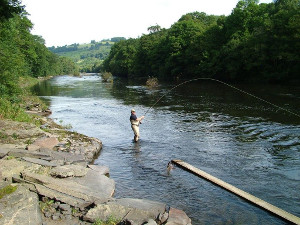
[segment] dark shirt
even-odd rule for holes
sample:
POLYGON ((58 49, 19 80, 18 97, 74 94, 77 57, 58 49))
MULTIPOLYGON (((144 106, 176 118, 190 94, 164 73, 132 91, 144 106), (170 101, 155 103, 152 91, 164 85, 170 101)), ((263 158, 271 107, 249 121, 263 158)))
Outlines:
POLYGON ((135 114, 131 114, 130 119, 131 120, 137 120, 137 116, 135 114))

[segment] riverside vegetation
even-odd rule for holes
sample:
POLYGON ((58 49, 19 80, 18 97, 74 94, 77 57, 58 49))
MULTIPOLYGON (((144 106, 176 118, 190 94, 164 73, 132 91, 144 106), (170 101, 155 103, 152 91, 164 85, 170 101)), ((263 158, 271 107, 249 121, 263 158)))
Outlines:
POLYGON ((299 82, 300 60, 300 7, 299 0, 276 0, 268 4, 258 4, 259 0, 240 0, 229 16, 216 16, 198 12, 194 12, 184 15, 168 29, 161 28, 158 24, 148 28, 149 34, 144 34, 140 38, 124 40, 116 43, 112 46, 109 56, 104 60, 102 70, 110 72, 115 76, 120 76, 133 78, 150 76, 168 80, 207 77, 235 82, 299 82))

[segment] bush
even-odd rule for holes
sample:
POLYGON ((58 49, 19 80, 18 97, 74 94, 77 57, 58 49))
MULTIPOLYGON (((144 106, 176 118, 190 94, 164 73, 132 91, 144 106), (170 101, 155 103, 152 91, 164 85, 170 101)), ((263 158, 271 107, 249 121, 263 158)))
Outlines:
POLYGON ((105 82, 113 82, 113 78, 112 73, 108 72, 104 72, 102 75, 102 81, 105 82))
POLYGON ((154 77, 149 77, 146 82, 146 86, 150 88, 153 88, 158 86, 158 79, 154 77))

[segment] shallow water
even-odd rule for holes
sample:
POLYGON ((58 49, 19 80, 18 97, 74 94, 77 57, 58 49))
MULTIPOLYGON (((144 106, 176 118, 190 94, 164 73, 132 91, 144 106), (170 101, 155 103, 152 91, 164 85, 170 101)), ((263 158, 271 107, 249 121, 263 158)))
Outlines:
MULTIPOLYGON (((171 92, 167 91, 175 85, 162 85, 154 90, 147 89, 141 82, 130 83, 126 80, 116 79, 113 84, 102 83, 98 76, 86 76, 81 78, 61 76, 41 83, 35 90, 49 102, 52 112, 51 118, 64 125, 72 124, 72 130, 100 139, 103 143, 103 149, 95 164, 103 164, 110 167, 110 175, 116 182, 115 197, 146 198, 164 202, 171 206, 185 211, 195 224, 285 224, 285 222, 269 213, 202 179, 175 167, 169 174, 166 168, 169 161, 173 159, 181 159, 229 183, 295 215, 300 216, 300 119, 296 116, 223 85, 209 81, 194 82, 179 87, 171 92), (130 108, 135 108, 139 117, 148 111, 145 119, 140 127, 142 140, 135 144, 129 122, 130 108), (157 105, 149 109, 163 94, 167 94, 157 105)), ((300 98, 300 88, 269 85, 256 86, 252 85, 239 85, 238 87, 259 97, 299 114, 300 98)))

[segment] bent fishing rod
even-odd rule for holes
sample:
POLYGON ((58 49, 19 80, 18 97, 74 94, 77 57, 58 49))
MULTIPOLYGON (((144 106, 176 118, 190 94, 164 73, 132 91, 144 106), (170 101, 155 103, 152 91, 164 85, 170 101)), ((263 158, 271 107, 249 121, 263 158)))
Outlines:
POLYGON ((176 88, 180 86, 194 81, 201 80, 208 80, 220 83, 236 90, 240 92, 250 96, 257 99, 274 107, 287 112, 296 116, 300 118, 300 115, 296 113, 284 108, 270 102, 254 95, 238 88, 234 86, 219 80, 211 78, 197 78, 189 80, 188 80, 181 83, 168 90, 168 92, 163 95, 150 107, 148 109, 144 115, 144 118, 148 112, 165 96, 170 92, 176 88))

